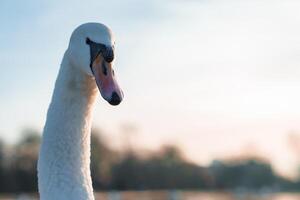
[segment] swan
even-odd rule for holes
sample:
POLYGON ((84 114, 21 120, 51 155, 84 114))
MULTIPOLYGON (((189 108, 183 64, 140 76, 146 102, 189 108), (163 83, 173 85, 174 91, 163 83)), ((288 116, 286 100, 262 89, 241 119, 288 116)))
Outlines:
POLYGON ((94 200, 90 168, 90 140, 92 113, 95 100, 100 90, 101 96, 111 105, 117 105, 123 100, 123 93, 116 80, 113 66, 115 55, 114 49, 115 41, 111 30, 103 24, 97 23, 87 23, 81 25, 74 30, 71 36, 68 47, 64 54, 54 89, 51 102, 48 109, 46 122, 44 128, 38 163, 38 187, 41 200, 94 200))

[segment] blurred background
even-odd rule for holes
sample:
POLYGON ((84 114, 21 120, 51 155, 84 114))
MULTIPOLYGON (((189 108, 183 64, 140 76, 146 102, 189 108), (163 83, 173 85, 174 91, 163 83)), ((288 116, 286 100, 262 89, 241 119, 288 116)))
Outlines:
POLYGON ((86 22, 101 22, 111 27, 116 37, 116 72, 126 97, 120 106, 112 107, 99 97, 94 112, 92 143, 92 170, 94 187, 101 199, 222 199, 300 199, 295 192, 300 191, 300 28, 300 2, 295 0, 188 0, 140 1, 136 0, 110 1, 95 0, 85 1, 31 1, 0 0, 0 71, 0 195, 1 199, 28 198, 27 194, 35 196, 37 190, 36 165, 39 145, 48 107, 63 54, 67 47, 71 33, 79 25, 86 22))

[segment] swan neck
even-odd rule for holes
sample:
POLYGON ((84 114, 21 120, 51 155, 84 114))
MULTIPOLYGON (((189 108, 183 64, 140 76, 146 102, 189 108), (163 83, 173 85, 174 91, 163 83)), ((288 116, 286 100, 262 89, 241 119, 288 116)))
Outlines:
POLYGON ((70 64, 65 55, 57 78, 54 91, 50 105, 48 110, 46 123, 44 128, 43 137, 38 164, 38 171, 39 187, 41 198, 46 200, 51 199, 72 199, 74 200, 78 199, 94 200, 90 170, 90 140, 92 113, 93 107, 97 93, 96 84, 92 77, 86 74, 70 64))

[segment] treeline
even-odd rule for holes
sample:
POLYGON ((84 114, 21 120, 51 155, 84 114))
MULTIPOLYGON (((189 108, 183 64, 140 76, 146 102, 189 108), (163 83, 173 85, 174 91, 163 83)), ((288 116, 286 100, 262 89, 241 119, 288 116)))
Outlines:
MULTIPOLYGON (((228 161, 214 161, 208 166, 200 166, 186 160, 177 147, 171 145, 162 147, 159 151, 150 153, 143 155, 131 149, 126 150, 122 152, 115 150, 108 146, 106 141, 102 139, 100 133, 94 132, 92 135, 91 165, 92 177, 95 190, 135 190, 158 189, 187 189, 210 190, 235 190, 258 191, 262 190, 273 191, 297 191, 300 187, 300 181, 293 182, 275 174, 270 164, 264 161, 255 159, 247 159, 228 161)), ((37 192, 37 177, 36 172, 38 152, 40 141, 40 135, 36 132, 31 130, 26 130, 23 134, 24 136, 16 145, 9 146, 0 141, 0 193, 37 192)))

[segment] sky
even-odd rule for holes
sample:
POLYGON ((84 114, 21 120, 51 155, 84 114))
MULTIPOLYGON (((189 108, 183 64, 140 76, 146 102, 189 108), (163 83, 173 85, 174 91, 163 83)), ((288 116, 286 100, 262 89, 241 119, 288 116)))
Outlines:
POLYGON ((8 142, 12 143, 22 136, 22 129, 29 127, 42 131, 55 80, 63 54, 67 47, 70 35, 75 28, 84 22, 100 22, 110 26, 116 38, 116 72, 126 97, 120 106, 112 107, 99 97, 94 112, 93 126, 102 130, 114 146, 122 145, 124 137, 130 137, 130 141, 136 148, 155 149, 165 143, 175 143, 181 148, 188 159, 200 164, 209 164, 213 159, 229 158, 251 153, 259 155, 269 160, 280 174, 291 176, 296 174, 300 160, 290 138, 298 139, 300 134, 300 12, 300 2, 295 0, 227 0, 192 0, 140 1, 136 0, 112 1, 91 0, 87 1, 29 1, 3 0, 0 3, 0 22, 2 26, 0 33, 0 122, 0 138, 8 142))

